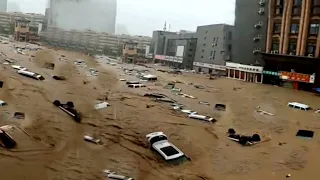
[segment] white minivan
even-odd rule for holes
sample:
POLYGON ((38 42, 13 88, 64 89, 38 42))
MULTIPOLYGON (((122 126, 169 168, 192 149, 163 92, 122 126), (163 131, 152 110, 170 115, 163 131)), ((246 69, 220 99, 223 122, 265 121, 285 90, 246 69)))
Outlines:
POLYGON ((311 107, 307 105, 301 103, 295 102, 289 102, 287 106, 289 106, 289 107, 297 109, 306 111, 311 110, 311 107))

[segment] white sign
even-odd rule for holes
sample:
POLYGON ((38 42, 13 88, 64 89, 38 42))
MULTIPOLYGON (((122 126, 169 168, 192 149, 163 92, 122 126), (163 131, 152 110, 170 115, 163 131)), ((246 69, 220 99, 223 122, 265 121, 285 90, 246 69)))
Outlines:
POLYGON ((258 73, 263 73, 263 67, 259 66, 255 66, 245 65, 237 63, 227 62, 226 65, 227 69, 233 69, 241 71, 249 72, 258 73))
POLYGON ((200 62, 194 62, 193 65, 195 66, 209 68, 220 70, 226 70, 226 66, 219 65, 213 64, 204 63, 200 62))
POLYGON ((148 57, 150 49, 150 46, 146 46, 145 57, 148 57))
POLYGON ((181 57, 183 57, 184 52, 184 48, 186 47, 182 46, 177 46, 176 56, 181 57))

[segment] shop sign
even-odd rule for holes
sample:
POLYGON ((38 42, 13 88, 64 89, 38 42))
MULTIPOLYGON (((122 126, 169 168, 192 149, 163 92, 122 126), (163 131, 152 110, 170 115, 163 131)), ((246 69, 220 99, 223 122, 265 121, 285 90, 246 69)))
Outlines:
POLYGON ((165 56, 161 55, 155 55, 155 59, 160 60, 165 60, 165 56))
POLYGON ((269 71, 263 71, 263 74, 277 76, 281 75, 280 74, 279 72, 269 71))
POLYGON ((297 73, 293 72, 289 72, 281 71, 280 74, 280 78, 284 80, 288 80, 301 82, 310 83, 314 83, 315 78, 315 74, 310 75, 306 74, 297 73))
POLYGON ((226 62, 226 65, 227 69, 232 69, 246 72, 257 73, 262 73, 263 71, 263 67, 259 66, 244 65, 242 64, 230 62, 226 62))

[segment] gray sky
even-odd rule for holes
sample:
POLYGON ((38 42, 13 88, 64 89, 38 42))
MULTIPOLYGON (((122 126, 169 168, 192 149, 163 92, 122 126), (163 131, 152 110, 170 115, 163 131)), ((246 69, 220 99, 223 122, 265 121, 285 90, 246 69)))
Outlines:
MULTIPOLYGON (((235 0, 118 0, 117 20, 117 24, 121 24, 125 25, 129 32, 134 35, 152 35, 152 31, 162 29, 166 20, 167 24, 171 24, 171 31, 178 31, 181 29, 195 31, 197 25, 202 25, 220 23, 234 24, 234 9, 235 0)), ((47 2, 47 0, 7 0, 10 2, 15 2, 19 5, 21 10, 24 12, 44 13, 47 2)))

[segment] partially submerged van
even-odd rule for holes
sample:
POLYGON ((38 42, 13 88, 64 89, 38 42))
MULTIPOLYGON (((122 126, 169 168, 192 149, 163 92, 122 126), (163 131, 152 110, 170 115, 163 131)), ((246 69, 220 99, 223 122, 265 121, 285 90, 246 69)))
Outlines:
POLYGON ((157 76, 149 74, 148 75, 144 75, 142 78, 142 80, 152 81, 156 81, 157 80, 157 76))
POLYGON ((289 107, 301 110, 306 110, 304 111, 311 110, 311 107, 307 105, 301 103, 295 102, 289 102, 287 106, 289 106, 289 107))
POLYGON ((33 72, 32 72, 24 70, 19 70, 18 73, 24 76, 32 78, 37 80, 41 80, 41 81, 46 79, 41 75, 33 72))

